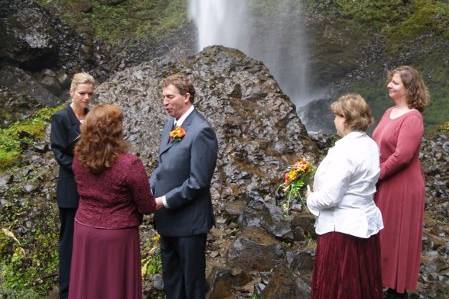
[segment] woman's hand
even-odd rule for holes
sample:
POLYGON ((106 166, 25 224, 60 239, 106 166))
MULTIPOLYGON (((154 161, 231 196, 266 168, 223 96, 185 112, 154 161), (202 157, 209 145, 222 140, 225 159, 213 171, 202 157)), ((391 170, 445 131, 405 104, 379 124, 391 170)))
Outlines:
POLYGON ((312 191, 310 185, 307 185, 306 196, 307 197, 309 197, 311 195, 312 191))

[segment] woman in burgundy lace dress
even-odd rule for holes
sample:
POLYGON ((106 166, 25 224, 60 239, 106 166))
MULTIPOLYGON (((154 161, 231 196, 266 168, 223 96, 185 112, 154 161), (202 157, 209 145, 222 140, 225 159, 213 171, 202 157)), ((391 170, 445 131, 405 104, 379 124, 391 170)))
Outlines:
POLYGON ((407 290, 416 290, 420 262, 425 193, 424 180, 419 159, 419 152, 424 130, 422 112, 429 100, 428 91, 419 73, 413 68, 409 66, 400 66, 389 73, 388 93, 395 105, 387 110, 380 121, 373 134, 373 138, 377 143, 380 149, 380 175, 375 200, 383 215, 384 229, 380 232, 381 250, 381 261, 383 286, 389 288, 387 292, 387 298, 407 298, 407 290))
POLYGON ((140 256, 140 247, 138 227, 142 220, 142 214, 153 212, 156 206, 154 198, 150 191, 147 175, 140 159, 134 155, 127 152, 127 144, 123 138, 122 125, 123 113, 116 105, 98 105, 90 111, 81 127, 81 137, 75 149, 75 158, 73 162, 73 168, 80 198, 75 220, 72 261, 70 280, 69 298, 122 299, 142 298, 142 290, 140 256))

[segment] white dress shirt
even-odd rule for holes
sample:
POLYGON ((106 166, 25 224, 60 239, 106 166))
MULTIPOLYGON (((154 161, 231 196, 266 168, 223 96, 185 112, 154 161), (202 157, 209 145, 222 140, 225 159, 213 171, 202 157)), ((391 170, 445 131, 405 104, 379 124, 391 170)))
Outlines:
MULTIPOLYGON (((194 108, 194 107, 192 104, 189 109, 183 114, 181 116, 177 121, 175 118, 174 123, 174 127, 178 126, 182 126, 183 123, 188 116, 193 112, 194 108)), ((168 203, 167 205, 167 200, 165 195, 164 194, 161 198, 163 204, 165 208, 169 208, 168 203)))
POLYGON ((189 109, 183 114, 181 116, 177 121, 175 118, 174 122, 174 126, 182 126, 182 125, 185 120, 193 111, 194 110, 194 106, 192 104, 189 109))
POLYGON ((379 160, 379 150, 377 144, 364 132, 353 131, 337 141, 320 164, 315 174, 313 188, 314 192, 307 197, 307 206, 311 213, 317 217, 315 225, 315 232, 319 235, 334 231, 343 233, 362 238, 367 238, 379 232, 383 227, 382 214, 373 201, 373 197, 376 190, 376 184, 380 173, 379 160))

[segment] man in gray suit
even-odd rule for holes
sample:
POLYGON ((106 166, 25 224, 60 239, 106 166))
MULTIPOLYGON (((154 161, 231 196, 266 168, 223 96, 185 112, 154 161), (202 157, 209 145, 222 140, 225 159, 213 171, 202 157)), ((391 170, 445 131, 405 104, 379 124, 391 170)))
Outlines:
POLYGON ((206 289, 205 272, 205 251, 207 234, 214 223, 214 218, 211 201, 210 186, 216 164, 217 154, 217 139, 213 129, 205 118, 193 106, 195 91, 193 86, 184 75, 173 75, 163 80, 163 106, 170 117, 163 128, 157 168, 153 171, 150 181, 159 209, 155 214, 155 226, 161 237, 161 251, 165 292, 168 299, 188 299, 205 298, 206 289))

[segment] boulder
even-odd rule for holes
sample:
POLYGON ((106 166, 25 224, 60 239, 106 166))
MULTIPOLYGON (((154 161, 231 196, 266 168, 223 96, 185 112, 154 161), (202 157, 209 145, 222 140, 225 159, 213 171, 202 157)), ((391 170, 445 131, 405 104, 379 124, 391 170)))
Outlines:
POLYGON ((224 268, 214 268, 211 273, 209 278, 208 278, 210 289, 208 296, 209 299, 230 299, 234 298, 232 291, 234 288, 242 286, 246 284, 252 280, 252 278, 243 272, 239 271, 232 271, 232 269, 224 268))
MULTIPOLYGON (((246 276, 252 272, 267 271, 283 260, 285 253, 279 240, 294 241, 294 236, 291 227, 291 219, 276 206, 275 189, 281 181, 284 170, 302 155, 316 163, 318 149, 307 133, 297 115, 294 104, 284 94, 263 63, 248 57, 238 50, 216 46, 205 49, 197 55, 175 60, 165 58, 142 64, 119 71, 96 89, 97 102, 118 104, 124 110, 126 136, 150 170, 154 167, 157 158, 161 130, 167 117, 161 105, 161 80, 172 73, 183 72, 192 80, 196 89, 195 106, 209 120, 216 131, 219 142, 219 151, 216 171, 212 183, 211 191, 218 228, 209 241, 209 265, 222 258, 222 251, 226 256, 225 265, 232 269, 240 268, 246 276), (224 235, 215 237, 216 232, 224 235), (224 228, 229 224, 232 228, 224 228)), ((254 292, 256 282, 237 287, 238 292, 254 292)))
POLYGON ((51 23, 48 17, 39 7, 30 5, 19 10, 12 14, 7 16, 2 20, 3 25, 0 28, 1 35, 6 41, 0 48, 0 58, 17 63, 19 66, 29 69, 39 69, 45 67, 52 67, 56 65, 58 60, 59 45, 57 32, 51 23))
POLYGON ((262 299, 287 299, 306 298, 310 298, 311 293, 311 289, 309 285, 302 279, 297 275, 294 274, 289 268, 284 265, 280 265, 273 271, 272 278, 269 283, 264 289, 260 297, 262 299))
POLYGON ((246 272, 257 271, 269 271, 275 267, 279 263, 283 260, 283 251, 280 242, 275 239, 263 230, 262 229, 250 227, 243 230, 241 234, 232 245, 228 253, 228 260, 229 264, 246 272))

